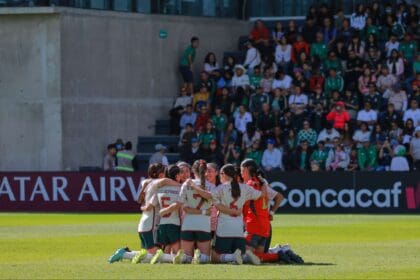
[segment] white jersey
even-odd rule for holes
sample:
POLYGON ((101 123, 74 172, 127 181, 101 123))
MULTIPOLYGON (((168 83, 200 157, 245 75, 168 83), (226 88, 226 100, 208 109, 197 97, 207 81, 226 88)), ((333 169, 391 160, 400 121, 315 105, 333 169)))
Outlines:
MULTIPOLYGON (((193 208, 200 210, 206 210, 211 208, 212 202, 211 200, 207 200, 201 197, 196 191, 189 187, 184 183, 181 188, 180 196, 180 200, 184 205, 188 207, 193 208)), ((183 221, 181 231, 198 231, 211 232, 211 220, 210 216, 198 214, 188 214, 186 213, 183 221)), ((206 190, 210 192, 211 185, 210 183, 206 182, 206 190)), ((200 180, 192 180, 196 185, 200 184, 200 180)))
MULTIPOLYGON (((156 223, 155 222, 156 217, 155 212, 155 208, 151 208, 153 209, 147 211, 143 211, 143 212, 138 225, 138 232, 147 232, 152 231, 155 227, 156 223)), ((152 180, 148 183, 147 188, 145 192, 145 204, 148 203, 153 203, 153 198, 155 194, 157 189, 154 185, 152 180)), ((145 181, 143 181, 142 184, 142 188, 144 188, 144 185, 145 181)))
MULTIPOLYGON (((240 188, 240 195, 238 198, 234 199, 231 194, 231 187, 230 183, 226 183, 217 187, 216 191, 212 194, 215 205, 220 204, 224 205, 233 209, 242 209, 245 203, 249 200, 256 200, 261 196, 261 192, 245 184, 239 184, 240 188)), ((244 230, 243 217, 242 215, 235 217, 219 212, 218 222, 217 226, 216 235, 220 237, 242 238, 244 235, 244 230)))
MULTIPOLYGON (((179 194, 180 188, 175 186, 163 186, 157 190, 155 195, 153 204, 160 207, 162 209, 167 207, 174 203, 179 202, 179 194)), ((169 224, 180 225, 180 218, 179 211, 174 211, 170 213, 162 216, 161 215, 159 224, 169 224)))

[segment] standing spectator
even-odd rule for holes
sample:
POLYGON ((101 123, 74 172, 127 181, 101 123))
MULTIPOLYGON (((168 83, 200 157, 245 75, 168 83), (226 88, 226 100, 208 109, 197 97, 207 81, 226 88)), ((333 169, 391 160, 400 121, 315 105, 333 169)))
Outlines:
POLYGON ((352 14, 350 19, 351 27, 358 31, 362 31, 365 27, 367 15, 365 11, 365 8, 363 4, 359 4, 356 9, 356 10, 357 11, 352 14))
POLYGON ((325 170, 326 166, 326 161, 328 157, 328 151, 325 147, 325 142, 323 141, 319 141, 317 145, 317 149, 313 152, 310 158, 311 163, 316 162, 321 170, 325 170))
POLYGON ((418 107, 418 102, 416 99, 412 99, 410 102, 410 109, 406 110, 404 113, 403 117, 403 121, 405 122, 409 119, 412 119, 415 127, 420 126, 420 110, 418 107))
POLYGON ((298 133, 298 144, 300 144, 302 142, 307 142, 309 145, 311 147, 316 146, 315 145, 317 141, 317 135, 316 131, 311 128, 310 125, 309 121, 305 120, 303 123, 303 129, 301 129, 298 133))
POLYGON ((274 148, 275 140, 273 139, 268 139, 267 142, 267 148, 264 152, 262 157, 262 161, 261 163, 264 170, 268 172, 273 171, 284 170, 283 164, 282 161, 282 151, 276 148, 274 148))
POLYGON ((192 37, 190 41, 191 45, 186 48, 183 53, 180 63, 180 71, 184 81, 184 87, 188 89, 188 91, 192 96, 193 92, 193 78, 192 67, 196 54, 196 49, 197 49, 199 45, 199 41, 198 37, 192 37))
POLYGON ((215 55, 213 52, 209 52, 206 56, 204 62, 204 71, 213 76, 214 71, 219 70, 220 68, 215 55))
POLYGON ((310 158, 311 154, 310 149, 308 145, 308 142, 304 141, 303 141, 293 154, 293 165, 295 170, 298 170, 302 172, 311 170, 310 169, 310 158))
POLYGON ((114 171, 116 167, 114 166, 116 166, 115 162, 116 158, 115 156, 117 152, 114 144, 110 144, 107 148, 107 152, 104 158, 103 169, 105 171, 114 171))
POLYGON ((247 123, 252 122, 252 115, 248 112, 247 111, 245 106, 244 105, 240 105, 239 108, 239 112, 234 116, 235 122, 235 127, 241 135, 245 133, 246 131, 246 129, 247 123))
POLYGON ((377 153, 376 148, 375 146, 370 144, 369 140, 365 141, 364 141, 362 146, 358 149, 358 164, 361 171, 373 171, 376 169, 377 165, 377 153))
POLYGON ((410 154, 413 160, 414 166, 414 168, 418 171, 420 171, 420 126, 417 126, 416 128, 413 136, 410 143, 410 154))
POLYGON ((371 127, 376 123, 378 118, 377 113, 377 112, 371 109, 371 105, 369 102, 365 102, 364 105, 364 109, 359 111, 357 115, 357 120, 358 124, 365 122, 371 127))
POLYGON ((186 124, 190 123, 191 125, 195 126, 197 115, 194 111, 193 113, 193 109, 192 105, 187 105, 186 108, 185 112, 182 114, 179 125, 181 129, 184 129, 186 125, 186 124))
POLYGON ((255 67, 261 64, 261 59, 260 52, 256 49, 251 41, 248 41, 246 44, 247 51, 246 53, 246 57, 244 62, 243 65, 246 69, 248 69, 247 73, 248 75, 252 75, 255 67))
POLYGON ((275 53, 275 61, 277 64, 279 68, 286 72, 289 71, 290 64, 292 57, 292 47, 287 41, 285 37, 283 36, 280 40, 278 45, 276 46, 275 53))
POLYGON ((400 113, 406 112, 405 111, 407 107, 407 96, 405 91, 401 89, 401 88, 400 84, 396 83, 392 88, 392 90, 388 90, 387 92, 388 98, 388 102, 389 104, 393 104, 396 111, 400 113))
POLYGON ((133 161, 135 157, 133 152, 132 151, 132 144, 130 141, 126 142, 124 146, 124 150, 120 151, 118 151, 116 155, 117 161, 117 165, 116 170, 119 171, 130 172, 134 172, 133 161))
POLYGON ((349 113, 345 110, 345 106, 344 102, 340 101, 336 103, 334 108, 328 113, 327 118, 326 116, 327 121, 332 121, 333 123, 334 128, 339 130, 343 130, 345 125, 349 120, 350 122, 350 117, 349 113))
POLYGON ((165 166, 168 166, 169 164, 168 160, 165 154, 167 149, 167 147, 161 144, 156 144, 155 146, 155 150, 156 152, 150 157, 149 164, 150 165, 154 164, 159 163, 165 166))
POLYGON ((173 106, 169 113, 171 117, 170 127, 171 129, 171 134, 173 134, 178 135, 180 131, 179 130, 179 125, 180 119, 182 115, 186 110, 187 106, 192 104, 192 97, 187 95, 187 88, 183 87, 181 89, 181 96, 177 97, 173 106))
POLYGON ((335 147, 335 149, 330 149, 326 163, 326 170, 328 171, 332 170, 333 171, 342 171, 346 170, 350 162, 350 160, 349 156, 344 150, 344 144, 340 144, 335 147))
POLYGON ((392 159, 390 167, 390 171, 409 171, 410 169, 409 164, 405 156, 406 154, 406 149, 404 146, 400 146, 398 147, 397 147, 395 155, 392 159))

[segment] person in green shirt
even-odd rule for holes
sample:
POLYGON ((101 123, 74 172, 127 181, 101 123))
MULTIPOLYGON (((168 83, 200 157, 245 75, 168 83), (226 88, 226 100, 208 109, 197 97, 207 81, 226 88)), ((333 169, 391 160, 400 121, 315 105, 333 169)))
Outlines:
POLYGON ((206 125, 205 131, 199 135, 199 140, 203 149, 208 149, 211 141, 216 139, 216 134, 213 128, 213 124, 211 120, 209 120, 206 125))
POLYGON ((404 59, 406 59, 410 64, 410 66, 413 62, 415 58, 417 51, 417 42, 414 40, 412 40, 411 35, 407 33, 404 36, 404 40, 400 43, 399 48, 399 50, 404 59))
POLYGON ((342 75, 342 63, 340 59, 338 58, 337 57, 336 53, 334 50, 330 50, 328 54, 328 58, 325 60, 324 65, 325 74, 327 74, 328 70, 334 68, 336 71, 338 75, 342 75))
POLYGON ((193 79, 192 66, 196 56, 196 49, 197 49, 199 45, 199 41, 198 37, 192 37, 190 41, 191 43, 184 51, 181 58, 180 62, 180 66, 179 69, 184 81, 184 87, 188 89, 188 91, 192 96, 193 92, 193 79))
POLYGON ((323 38, 323 34, 320 32, 319 31, 316 35, 316 42, 311 45, 310 52, 310 57, 318 56, 321 61, 325 60, 327 56, 328 50, 327 46, 324 42, 323 38))
POLYGON ((375 25, 374 24, 373 18, 370 15, 366 20, 366 24, 364 30, 362 38, 365 42, 366 41, 370 34, 374 35, 377 40, 379 36, 379 28, 375 25))
POLYGON ((250 86, 254 88, 255 88, 259 87, 262 79, 260 66, 258 65, 254 67, 254 73, 250 76, 249 81, 250 79, 250 86))
POLYGON ((253 159, 260 167, 261 165, 263 152, 260 149, 259 151, 260 142, 257 140, 253 142, 252 146, 248 151, 245 156, 246 159, 253 159))
POLYGON ((329 152, 328 151, 325 147, 325 142, 323 141, 319 141, 317 145, 317 149, 313 152, 310 158, 311 163, 312 162, 316 162, 321 170, 325 170, 325 164, 328 157, 329 152))
POLYGON ((343 78, 339 75, 337 73, 336 69, 332 68, 330 69, 329 70, 329 75, 326 80, 325 83, 324 87, 326 96, 328 99, 330 96, 332 91, 338 91, 341 93, 342 91, 344 86, 344 82, 343 78))
POLYGON ((212 120, 215 128, 216 134, 217 139, 219 143, 223 143, 224 137, 224 132, 226 128, 227 123, 227 119, 226 115, 222 113, 222 108, 219 106, 218 105, 215 109, 215 113, 212 117, 212 120))
POLYGON ((377 151, 375 146, 371 144, 370 143, 368 139, 367 141, 363 142, 363 146, 359 148, 357 152, 358 164, 361 171, 372 171, 376 168, 377 164, 377 151))

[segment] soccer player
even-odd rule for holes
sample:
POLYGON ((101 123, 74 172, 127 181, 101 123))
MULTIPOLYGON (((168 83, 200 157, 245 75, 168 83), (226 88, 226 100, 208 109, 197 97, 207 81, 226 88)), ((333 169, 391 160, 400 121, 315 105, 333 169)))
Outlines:
POLYGON ((192 170, 196 179, 186 181, 182 186, 180 194, 180 200, 183 205, 184 216, 181 231, 181 254, 186 253, 179 262, 191 262, 194 264, 206 263, 210 262, 211 240, 211 223, 210 219, 212 200, 209 183, 206 181, 205 176, 207 169, 207 163, 203 160, 195 161, 192 167, 192 170), (195 188, 191 187, 195 184, 195 188))
MULTIPOLYGON (((207 166, 206 175, 205 173, 206 179, 210 187, 210 192, 214 192, 221 183, 220 181, 219 170, 217 164, 213 163, 208 163, 207 166)), ((217 208, 213 205, 212 204, 211 211, 211 231, 212 237, 214 237, 217 226, 217 220, 218 212, 217 208)))
POLYGON ((242 213, 242 209, 246 201, 260 199, 266 191, 264 186, 261 190, 256 190, 244 184, 240 184, 237 180, 238 176, 232 164, 228 164, 222 167, 220 174, 222 183, 213 194, 214 204, 219 211, 219 215, 217 223, 216 238, 214 249, 212 253, 212 262, 217 263, 230 263, 235 262, 242 265, 243 261, 258 265, 261 261, 250 250, 246 250, 246 242, 244 238, 244 225, 242 213))

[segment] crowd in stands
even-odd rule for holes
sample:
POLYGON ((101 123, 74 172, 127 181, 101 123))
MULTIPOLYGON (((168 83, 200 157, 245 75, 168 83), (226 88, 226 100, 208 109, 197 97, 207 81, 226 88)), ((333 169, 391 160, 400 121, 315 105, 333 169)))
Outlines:
MULTIPOLYGON (((369 6, 360 4, 350 18, 346 18, 340 10, 334 15, 326 5, 311 7, 303 25, 299 26, 292 20, 285 24, 279 21, 273 30, 267 29, 261 20, 256 21, 247 41, 245 61, 235 61, 235 57, 226 57, 222 63, 218 62, 214 53, 208 53, 203 64, 203 70, 192 88, 192 73, 182 73, 185 82, 171 112, 173 134, 180 134, 181 159, 189 163, 202 158, 220 165, 227 163, 238 164, 243 158, 252 158, 267 171, 275 170, 326 171, 351 170, 374 171, 420 169, 420 56, 418 52, 419 30, 419 18, 417 6, 402 3, 394 7, 376 2, 369 6)), ((199 39, 194 37, 182 60, 181 67, 191 67, 199 39)))

